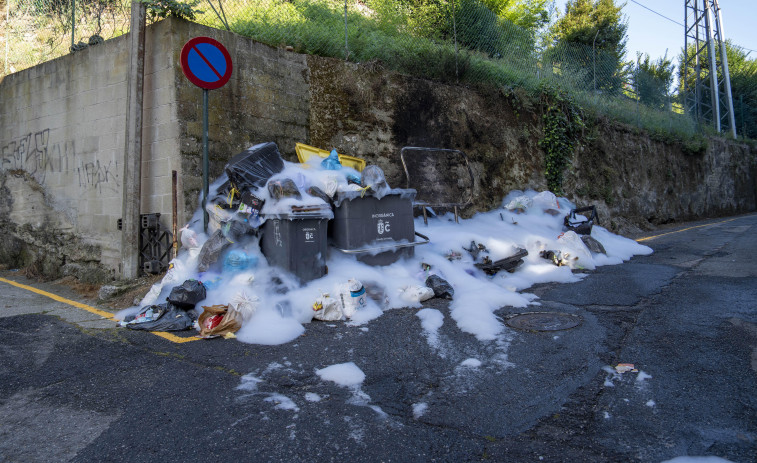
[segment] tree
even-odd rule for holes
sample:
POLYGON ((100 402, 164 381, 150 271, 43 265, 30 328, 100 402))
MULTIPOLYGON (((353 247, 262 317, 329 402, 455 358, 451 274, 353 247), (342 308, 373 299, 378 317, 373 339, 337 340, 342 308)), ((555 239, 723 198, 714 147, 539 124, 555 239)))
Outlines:
POLYGON ((548 13, 549 0, 483 0, 482 3, 500 18, 507 20, 521 28, 525 29, 534 35, 538 29, 548 23, 549 19, 549 11, 548 13))
MULTIPOLYGON (((757 59, 750 59, 748 53, 728 40, 725 43, 728 63, 737 133, 750 138, 757 138, 757 59)), ((687 50, 682 50, 679 56, 679 93, 683 96, 686 82, 688 88, 693 89, 696 83, 696 76, 694 68, 684 66, 687 57, 692 58, 695 53, 695 45, 691 44, 687 50)), ((710 62, 705 55, 699 61, 700 66, 706 73, 710 68, 710 62)), ((702 92, 700 96, 708 105, 710 96, 708 92, 702 92)), ((719 47, 717 47, 717 60, 719 63, 719 47)), ((718 80, 722 82, 723 76, 718 74, 718 80)))
POLYGON ((655 61, 651 61, 649 55, 645 54, 637 53, 637 59, 632 74, 633 87, 641 103, 660 109, 664 109, 668 103, 675 70, 675 66, 672 59, 667 57, 667 52, 664 57, 659 58, 655 61))
POLYGON ((581 71, 585 86, 593 86, 609 93, 616 93, 621 89, 626 71, 626 64, 623 60, 626 52, 627 32, 627 24, 622 13, 625 3, 616 6, 615 0, 569 0, 566 5, 564 15, 555 22, 550 31, 553 43, 553 56, 559 59, 569 68, 581 71))

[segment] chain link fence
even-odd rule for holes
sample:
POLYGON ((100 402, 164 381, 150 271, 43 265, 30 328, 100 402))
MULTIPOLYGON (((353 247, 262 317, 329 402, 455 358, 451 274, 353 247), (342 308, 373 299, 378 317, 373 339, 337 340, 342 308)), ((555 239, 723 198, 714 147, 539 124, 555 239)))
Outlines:
MULTIPOLYGON (((570 93, 580 105, 596 113, 652 131, 690 135, 697 132, 696 124, 682 112, 679 96, 662 85, 655 88, 654 79, 619 63, 618 59, 593 47, 573 44, 545 45, 537 34, 519 27, 497 16, 477 0, 154 0, 151 4, 166 8, 176 5, 190 5, 195 11, 193 21, 215 28, 225 29, 270 45, 291 47, 297 52, 345 59, 353 62, 368 63, 403 73, 451 83, 487 84, 505 88, 521 87, 536 92, 546 81, 570 93)), ((5 0, 6 15, 5 48, 5 74, 60 56, 101 37, 107 39, 128 32, 130 2, 123 0, 5 0)), ((753 119, 757 106, 751 95, 733 95, 738 131, 756 136, 753 119)))
POLYGON ((130 2, 123 0, 4 0, 0 5, 1 13, 5 19, 2 33, 3 75, 13 73, 103 41, 127 33, 129 28, 130 2))

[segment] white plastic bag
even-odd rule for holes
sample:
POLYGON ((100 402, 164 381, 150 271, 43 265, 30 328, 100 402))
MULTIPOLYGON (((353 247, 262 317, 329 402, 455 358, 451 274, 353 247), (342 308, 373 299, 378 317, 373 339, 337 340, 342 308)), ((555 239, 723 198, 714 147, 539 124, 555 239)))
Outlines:
POLYGON ((400 288, 400 297, 403 301, 411 303, 417 302, 421 302, 425 301, 434 297, 434 292, 432 288, 424 286, 413 285, 400 288))
POLYGON ((535 205, 544 209, 559 209, 560 207, 556 195, 549 191, 543 191, 534 196, 532 200, 533 205, 535 205))
POLYGON ((162 283, 154 283, 148 293, 146 294, 140 302, 139 305, 141 307, 152 305, 156 302, 159 296, 162 289, 162 283))
POLYGON ((563 260, 567 262, 571 269, 586 269, 591 270, 595 269, 595 265, 593 259, 589 250, 583 242, 578 234, 572 231, 567 231, 558 238, 558 242, 562 253, 563 260))
POLYGON ((181 260, 175 258, 170 261, 168 270, 160 282, 153 285, 149 291, 139 303, 141 307, 154 304, 157 300, 163 288, 167 286, 170 287, 184 281, 186 266, 181 260))
POLYGON ((250 295, 244 291, 240 291, 231 298, 228 304, 230 310, 238 311, 243 321, 247 321, 257 310, 259 306, 259 298, 254 295, 250 295))
POLYGON ((313 318, 318 320, 327 321, 337 321, 343 319, 343 314, 338 300, 331 297, 328 293, 324 293, 319 297, 317 298, 313 306, 314 313, 313 318))
POLYGON ((321 190, 325 192, 328 196, 333 198, 337 191, 339 183, 336 175, 326 175, 321 178, 321 182, 319 186, 321 190))
POLYGON ((183 247, 188 248, 196 248, 200 247, 198 236, 196 232, 188 228, 188 224, 180 229, 181 235, 181 243, 183 247))
POLYGON ((531 207, 533 203, 532 199, 524 195, 522 195, 515 198, 508 203, 505 208, 512 211, 517 210, 524 211, 531 207))
POLYGON ((355 279, 350 279, 346 284, 340 285, 338 293, 342 311, 346 318, 351 318, 357 310, 364 309, 367 305, 367 297, 365 289, 361 282, 355 279))

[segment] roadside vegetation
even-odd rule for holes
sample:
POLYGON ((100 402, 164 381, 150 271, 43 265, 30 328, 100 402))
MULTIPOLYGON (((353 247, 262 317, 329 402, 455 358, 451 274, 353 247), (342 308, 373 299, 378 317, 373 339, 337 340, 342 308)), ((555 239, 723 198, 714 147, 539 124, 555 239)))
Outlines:
MULTIPOLYGON (((625 62, 627 28, 622 11, 623 4, 617 0, 570 0, 563 11, 556 11, 550 0, 362 0, 345 2, 341 0, 232 0, 214 1, 144 0, 151 22, 173 15, 234 32, 274 46, 289 46, 298 52, 338 58, 443 82, 493 86, 508 94, 521 87, 536 105, 544 101, 544 95, 564 95, 559 106, 576 105, 586 119, 605 118, 623 123, 637 130, 646 130, 656 139, 672 142, 685 141, 708 134, 683 112, 682 83, 687 77, 678 65, 678 88, 674 88, 676 65, 668 55, 656 58, 639 54, 635 61, 625 62)), ((73 49, 87 45, 91 36, 109 38, 125 33, 129 22, 128 0, 81 0, 75 3, 72 17, 72 0, 5 0, 8 19, 5 37, 13 42, 12 52, 6 51, 5 74, 15 71, 24 59, 28 66, 71 51, 71 24, 75 24, 73 49)), ((729 58, 738 132, 757 138, 757 62, 729 43, 729 58)))

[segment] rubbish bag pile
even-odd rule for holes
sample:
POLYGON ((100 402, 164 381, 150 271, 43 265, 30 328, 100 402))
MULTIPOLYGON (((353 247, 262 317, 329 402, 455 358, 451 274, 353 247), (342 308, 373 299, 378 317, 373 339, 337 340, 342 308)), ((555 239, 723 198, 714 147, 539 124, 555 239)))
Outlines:
POLYGON ((592 269, 599 265, 614 264, 652 250, 600 228, 595 207, 580 208, 549 192, 516 191, 504 198, 501 207, 455 223, 450 214, 438 215, 428 225, 431 242, 412 256, 379 268, 361 263, 352 255, 318 249, 312 257, 323 262, 324 272, 305 279, 276 262, 277 256, 265 251, 263 241, 272 240, 272 246, 288 251, 296 266, 307 258, 299 254, 309 246, 312 234, 325 231, 321 226, 332 219, 341 197, 366 196, 378 198, 401 191, 390 188, 380 167, 368 165, 360 171, 343 165, 334 150, 326 158, 315 156, 302 163, 284 162, 275 143, 258 144, 233 157, 211 186, 204 211, 200 208, 181 232, 181 249, 162 280, 151 288, 138 305, 123 312, 121 325, 135 330, 197 330, 199 338, 237 337, 240 341, 265 344, 289 342, 304 331, 303 325, 311 321, 366 323, 392 308, 421 307, 432 298, 444 299, 460 328, 488 340, 501 324, 491 313, 506 305, 526 307, 534 298, 517 292, 541 281, 577 281, 571 271, 592 269), (203 215, 208 213, 208 232, 203 231, 203 215))
MULTIPOLYGON (((201 209, 181 231, 182 253, 170 263, 168 271, 162 281, 154 285, 140 303, 141 309, 125 317, 121 324, 129 328, 156 331, 176 331, 195 327, 203 338, 226 336, 237 331, 254 315, 260 302, 259 296, 249 296, 257 291, 287 294, 309 280, 326 273, 298 275, 296 269, 303 259, 302 255, 277 254, 276 248, 294 248, 281 252, 290 253, 300 250, 291 240, 287 241, 286 230, 292 235, 302 230, 286 228, 295 220, 304 223, 304 242, 314 241, 315 229, 307 227, 306 219, 328 220, 332 218, 335 202, 346 194, 380 198, 390 193, 405 194, 405 190, 394 190, 389 187, 383 172, 378 166, 368 165, 360 171, 342 165, 335 150, 326 158, 315 157, 300 165, 284 161, 275 143, 261 143, 232 157, 221 176, 214 181, 204 211, 208 217, 207 235, 200 226, 201 209), (198 304, 206 298, 206 291, 211 293, 223 291, 228 299, 205 305, 198 304), (178 294, 191 283, 198 287, 194 300, 185 302, 178 294), (290 268, 273 268, 283 260, 294 260, 290 268), (267 255, 263 237, 275 243, 267 247, 273 255, 267 255), (261 274, 264 278, 259 288, 252 289, 261 274), (161 296, 171 290, 170 296, 160 303, 161 296), (272 227, 265 226, 270 219, 276 222, 272 227)), ((349 319, 367 304, 366 290, 358 279, 350 279, 337 285, 332 293, 322 292, 313 305, 312 318, 332 321, 349 319)), ((318 252, 313 258, 326 260, 325 252, 318 252)), ((275 303, 279 307, 291 307, 291 303, 275 303)))

